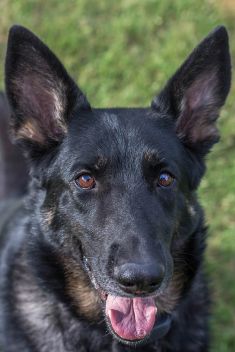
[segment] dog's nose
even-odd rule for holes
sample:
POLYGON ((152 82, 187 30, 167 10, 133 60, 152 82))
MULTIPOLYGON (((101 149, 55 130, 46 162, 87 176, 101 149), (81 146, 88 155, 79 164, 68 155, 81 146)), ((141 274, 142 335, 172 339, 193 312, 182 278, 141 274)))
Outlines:
POLYGON ((162 264, 155 265, 147 264, 126 263, 121 265, 114 268, 114 277, 118 283, 121 289, 128 293, 139 294, 147 293, 151 293, 158 289, 163 281, 165 270, 162 264))

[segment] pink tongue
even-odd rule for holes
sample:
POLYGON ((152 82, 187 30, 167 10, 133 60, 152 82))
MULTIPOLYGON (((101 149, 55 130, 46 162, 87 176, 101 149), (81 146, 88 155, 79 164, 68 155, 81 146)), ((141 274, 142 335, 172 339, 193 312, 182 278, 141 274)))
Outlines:
POLYGON ((117 335, 124 339, 129 340, 135 340, 142 339, 146 336, 150 334, 154 325, 157 309, 153 298, 142 298, 138 297, 131 299, 132 298, 117 297, 108 295, 106 303, 106 314, 109 318, 113 329, 117 335))

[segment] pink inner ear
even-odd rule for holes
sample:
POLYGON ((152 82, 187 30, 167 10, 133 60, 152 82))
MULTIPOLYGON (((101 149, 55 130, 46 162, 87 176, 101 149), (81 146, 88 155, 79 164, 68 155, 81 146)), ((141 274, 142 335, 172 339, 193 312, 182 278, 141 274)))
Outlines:
POLYGON ((186 91, 182 101, 181 113, 177 121, 176 130, 179 137, 193 143, 201 142, 212 139, 218 136, 218 133, 215 125, 215 121, 218 115, 217 93, 216 89, 217 85, 217 77, 216 72, 209 72, 202 75, 192 83, 190 87, 186 91))
POLYGON ((185 98, 190 109, 190 110, 194 111, 203 107, 209 106, 215 104, 216 92, 217 78, 216 72, 212 72, 210 73, 204 74, 201 76, 190 86, 185 95, 185 98))
POLYGON ((20 82, 15 81, 14 83, 17 87, 18 98, 18 102, 20 106, 20 110, 24 112, 24 119, 25 123, 21 126, 17 134, 22 138, 29 138, 41 143, 46 143, 46 138, 57 140, 66 130, 63 118, 64 106, 64 95, 60 84, 57 88, 50 80, 50 78, 38 73, 34 73, 29 75, 25 75, 20 82))

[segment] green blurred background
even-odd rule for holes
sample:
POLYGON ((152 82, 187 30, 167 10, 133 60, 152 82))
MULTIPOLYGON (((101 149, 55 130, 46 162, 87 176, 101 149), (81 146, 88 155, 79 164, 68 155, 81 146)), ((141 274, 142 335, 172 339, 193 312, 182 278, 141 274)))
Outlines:
MULTIPOLYGON (((108 106, 137 106, 148 105, 154 95, 200 40, 218 24, 225 24, 229 30, 231 47, 233 58, 235 53, 235 0, 196 0, 85 0, 69 1, 0 0, 1 23, 0 28, 0 85, 3 89, 3 71, 8 29, 13 23, 21 24, 29 28, 44 40, 61 59, 71 74, 84 90, 93 106, 101 107, 108 106)), ((220 118, 221 141, 208 157, 208 172, 200 187, 200 198, 205 207, 209 225, 209 245, 207 253, 207 270, 211 277, 211 285, 214 295, 214 306, 211 324, 213 336, 212 352, 235 352, 235 194, 235 117, 234 84, 230 96, 220 118)))

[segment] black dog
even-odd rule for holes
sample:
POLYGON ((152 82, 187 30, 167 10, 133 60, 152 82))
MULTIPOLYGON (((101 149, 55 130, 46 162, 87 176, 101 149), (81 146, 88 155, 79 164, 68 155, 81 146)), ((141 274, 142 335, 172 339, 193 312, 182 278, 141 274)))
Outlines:
MULTIPOLYGON (((1 263, 0 269, 1 315, 0 319, 2 351, 6 352, 119 351, 139 351, 208 352, 208 331, 209 295, 203 271, 203 261, 206 233, 202 212, 195 193, 205 170, 204 158, 214 144, 219 140, 215 122, 230 89, 231 72, 227 33, 225 27, 219 27, 201 42, 148 108, 130 108, 98 109, 92 108, 85 97, 50 50, 28 30, 15 25, 10 31, 6 62, 6 91, 12 113, 11 122, 15 140, 22 148, 29 162, 31 179, 28 193, 24 201, 11 202, 12 208, 2 206, 1 263)), ((16 168, 14 173, 16 185, 19 175, 16 168)))

